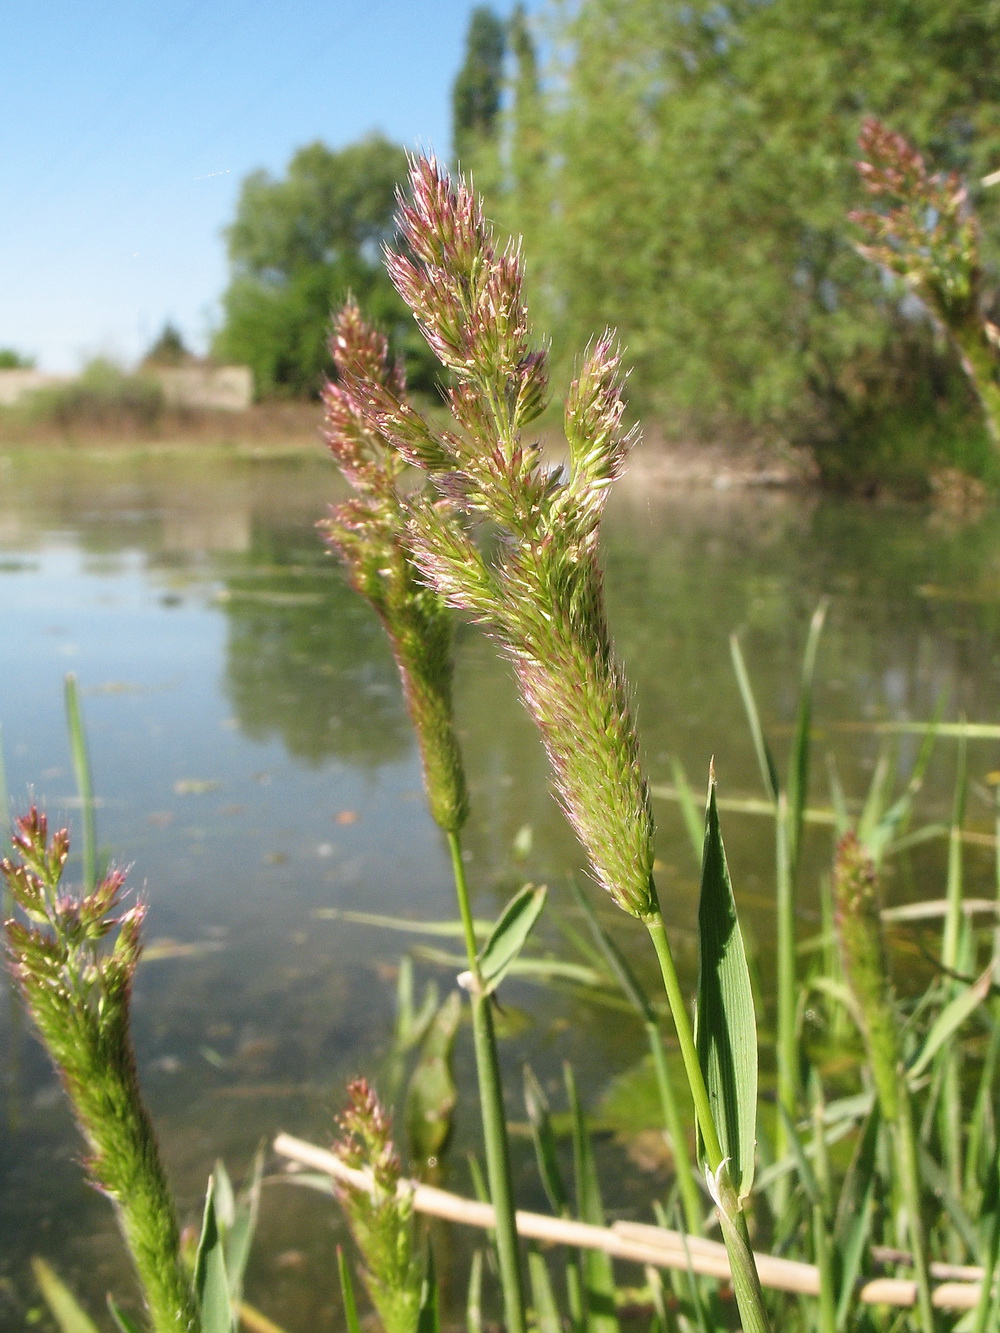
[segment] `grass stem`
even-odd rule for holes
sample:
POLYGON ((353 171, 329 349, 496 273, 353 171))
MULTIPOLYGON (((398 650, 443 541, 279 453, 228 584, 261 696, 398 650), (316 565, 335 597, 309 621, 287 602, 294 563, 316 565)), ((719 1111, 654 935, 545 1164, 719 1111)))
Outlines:
POLYGON ((472 980, 471 995, 472 1022, 489 1189, 496 1220, 496 1242, 507 1333, 526 1333, 525 1301, 519 1259, 508 1141, 498 1054, 490 998, 483 988, 478 959, 478 952, 460 840, 456 831, 447 835, 472 980))

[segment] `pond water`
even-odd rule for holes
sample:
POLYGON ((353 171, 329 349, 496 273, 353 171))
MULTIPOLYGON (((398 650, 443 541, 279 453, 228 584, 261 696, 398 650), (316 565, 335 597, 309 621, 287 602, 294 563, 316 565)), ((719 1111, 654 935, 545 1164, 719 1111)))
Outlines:
MULTIPOLYGON (((102 842, 148 900, 150 959, 141 966, 135 996, 136 1038, 144 1086, 184 1217, 192 1220, 212 1161, 223 1156, 236 1176, 277 1128, 326 1140, 348 1076, 376 1070, 391 1041, 396 967, 407 937, 323 916, 329 907, 432 920, 454 915, 446 852, 422 805, 418 768, 392 662, 373 615, 346 587, 313 530, 340 489, 324 457, 247 460, 216 453, 66 454, 0 458, 0 720, 11 805, 21 810, 34 795, 54 819, 80 826, 61 704, 64 675, 74 671, 82 688, 102 842)), ((676 755, 700 788, 714 754, 722 796, 762 795, 728 652, 728 634, 739 628, 767 729, 783 761, 794 713, 798 667, 808 620, 821 595, 831 599, 816 686, 813 801, 828 801, 823 756, 832 754, 848 794, 863 795, 881 744, 877 722, 928 718, 942 695, 946 717, 1000 720, 1000 518, 994 513, 957 527, 921 510, 865 507, 800 494, 643 491, 626 483, 613 501, 606 530, 607 591, 614 633, 634 684, 647 763, 654 783, 670 783, 676 755)), ((37 1300, 27 1263, 32 1253, 49 1257, 100 1318, 105 1290, 133 1290, 108 1206, 81 1183, 79 1142, 44 1054, 7 1003, 0 1018, 7 1121, 0 1147, 0 1327, 21 1328, 37 1300)), ((456 703, 474 799, 466 846, 477 916, 490 916, 523 878, 549 882, 559 914, 571 912, 564 878, 582 859, 550 795, 538 741, 519 709, 508 672, 477 630, 459 631, 456 703)), ((278 1184, 267 1189, 248 1296, 294 1333, 337 1325, 339 1304, 330 1256, 341 1227, 334 1207, 319 1195, 278 1184)), ((551 1083, 569 1058, 594 1106, 612 1077, 641 1056, 640 1033, 572 995, 515 981, 507 985, 510 1038, 503 1044, 513 1086, 525 1058, 551 1083)), ((730 814, 724 824, 738 900, 766 975, 772 929, 770 828, 765 820, 730 814)), ((698 874, 676 806, 657 800, 659 884, 690 982, 698 874)), ((461 1091, 450 1183, 468 1191, 461 1150, 477 1141, 467 1033, 456 1053, 461 1091)), ((893 897, 941 894, 944 847, 930 843, 889 882, 893 897)), ((925 815, 947 812, 958 747, 939 741, 922 801, 925 815)), ((829 835, 818 829, 808 837, 801 903, 803 933, 815 922, 818 878, 829 854, 829 835)), ((1000 761, 996 740, 970 743, 969 774, 984 792, 1000 761)), ((992 851, 969 850, 970 891, 992 892, 992 851)), ((623 1207, 644 1184, 614 1144, 623 1207)), ((626 922, 600 905, 626 949, 643 945, 626 922)), ((420 962, 417 977, 451 985, 450 969, 420 962)), ((526 1163, 519 1188, 527 1205, 540 1202, 526 1163)), ((990 828, 989 805, 973 800, 970 821, 990 828)), ((898 744, 904 772, 919 742, 905 734, 898 744)), ((542 940, 564 950, 551 926, 542 940)))

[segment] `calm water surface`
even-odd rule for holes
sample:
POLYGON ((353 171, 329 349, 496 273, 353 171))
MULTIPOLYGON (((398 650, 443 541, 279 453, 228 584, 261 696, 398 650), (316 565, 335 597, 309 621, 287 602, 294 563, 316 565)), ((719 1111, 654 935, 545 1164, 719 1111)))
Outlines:
MULTIPOLYGON (((52 455, 0 459, 0 719, 11 804, 22 809, 33 794, 55 818, 79 825, 62 713, 63 676, 73 670, 81 683, 97 792, 100 839, 148 900, 151 958, 141 967, 135 997, 136 1037, 144 1083, 184 1218, 194 1219, 207 1173, 219 1155, 240 1175, 258 1143, 279 1128, 325 1139, 349 1075, 375 1071, 391 1039, 395 968, 406 938, 317 916, 330 906, 433 919, 453 914, 444 848, 422 805, 418 769, 390 655, 370 611, 348 591, 313 530, 338 488, 325 459, 273 462, 184 453, 142 457, 52 455)), ((635 686, 648 767, 655 782, 669 782, 675 754, 700 787, 714 753, 723 795, 761 794, 729 659, 728 634, 740 628, 768 730, 783 757, 794 712, 798 663, 809 616, 821 595, 831 598, 814 708, 819 756, 833 755, 848 793, 863 794, 881 742, 871 723, 928 717, 943 693, 948 717, 1000 721, 1000 519, 993 515, 956 527, 916 509, 865 508, 801 495, 713 493, 655 495, 626 486, 613 502, 606 535, 607 589, 614 631, 635 686)), ((6 1004, 0 1024, 8 1107, 0 1152, 0 1328, 22 1328, 35 1298, 27 1259, 47 1255, 100 1317, 107 1288, 129 1294, 132 1282, 106 1205, 81 1183, 79 1144, 47 1060, 6 1004)), ((474 629, 460 632, 456 700, 475 803, 466 844, 478 915, 490 915, 523 877, 550 882, 559 912, 569 914, 564 876, 581 858, 550 797, 537 740, 519 710, 507 672, 474 629)), ((331 1254, 340 1226, 334 1207, 318 1195, 279 1184, 267 1190, 248 1295, 295 1333, 337 1325, 331 1254)), ((513 1087, 525 1057, 551 1082, 570 1058, 595 1105, 611 1079, 641 1055, 640 1036, 574 998, 513 981, 507 988, 515 1038, 504 1043, 513 1087)), ((732 814, 724 824, 738 898, 766 974, 771 925, 770 833, 765 822, 732 814)), ((697 873, 675 806, 659 801, 659 881, 689 976, 697 873)), ((889 888, 897 898, 941 893, 942 848, 933 845, 899 871, 889 888)), ((459 1039, 460 1104, 451 1184, 468 1190, 461 1150, 475 1143, 469 1050, 459 1039)), ((938 746, 923 803, 928 814, 946 811, 957 751, 948 740, 938 746)), ((829 838, 814 832, 806 851, 801 928, 808 932, 829 838)), ((996 742, 973 742, 969 773, 980 784, 1000 766, 996 742)), ((614 1145, 624 1206, 648 1188, 614 1145)), ((969 853, 970 890, 990 891, 990 853, 969 853)), ((525 1163, 520 1188, 526 1205, 541 1202, 525 1163)), ((450 985, 450 971, 419 963, 418 974, 450 985)), ((609 912, 625 948, 643 943, 609 912)), ((822 762, 814 770, 814 801, 826 801, 822 762)), ((904 771, 917 746, 907 737, 899 745, 904 771)), ((983 799, 970 813, 986 829, 990 815, 983 799)))

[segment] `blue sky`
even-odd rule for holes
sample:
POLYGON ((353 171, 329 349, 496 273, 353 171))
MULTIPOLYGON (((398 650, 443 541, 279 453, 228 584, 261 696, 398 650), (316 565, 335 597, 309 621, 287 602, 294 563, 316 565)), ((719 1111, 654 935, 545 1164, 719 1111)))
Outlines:
POLYGON ((376 128, 404 145, 449 152, 451 83, 461 61, 471 0, 113 0, 13 0, 0 6, 0 344, 36 355, 41 369, 66 372, 98 353, 133 362, 170 318, 195 348, 204 349, 227 277, 222 229, 232 218, 240 180, 258 166, 280 174, 294 149, 317 138, 336 148, 376 128))

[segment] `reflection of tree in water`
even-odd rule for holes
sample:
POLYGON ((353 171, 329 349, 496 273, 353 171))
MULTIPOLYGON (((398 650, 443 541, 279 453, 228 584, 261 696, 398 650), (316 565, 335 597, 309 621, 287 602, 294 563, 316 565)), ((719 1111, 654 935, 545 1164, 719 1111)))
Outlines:
POLYGON ((244 734, 259 741, 279 735, 290 754, 313 765, 330 756, 364 767, 400 760, 408 753, 412 742, 394 663, 377 618, 347 585, 335 563, 324 554, 318 537, 307 531, 255 526, 250 550, 227 577, 224 606, 229 625, 225 686, 244 734))

